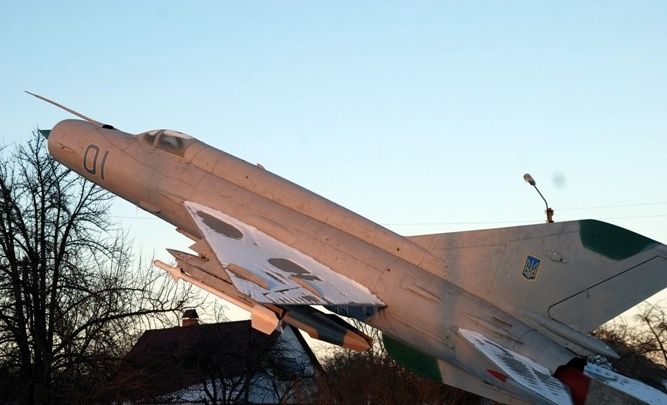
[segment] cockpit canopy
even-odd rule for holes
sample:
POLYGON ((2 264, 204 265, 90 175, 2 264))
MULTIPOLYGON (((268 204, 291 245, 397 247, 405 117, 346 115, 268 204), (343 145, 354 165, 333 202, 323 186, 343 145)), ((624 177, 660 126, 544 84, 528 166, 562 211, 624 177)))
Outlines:
POLYGON ((169 153, 180 156, 184 156, 185 151, 187 148, 194 140, 191 136, 177 131, 165 129, 159 129, 146 132, 138 135, 144 142, 157 148, 169 153))

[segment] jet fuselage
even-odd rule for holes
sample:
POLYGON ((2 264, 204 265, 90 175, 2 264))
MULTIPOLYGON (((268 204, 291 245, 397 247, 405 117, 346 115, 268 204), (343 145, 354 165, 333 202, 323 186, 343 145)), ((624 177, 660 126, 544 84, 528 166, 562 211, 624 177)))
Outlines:
MULTIPOLYGON (((472 372, 475 365, 463 362, 469 349, 455 333, 460 328, 484 330, 503 339, 504 346, 542 363, 553 370, 573 357, 570 351, 489 302, 447 281, 447 264, 423 247, 375 223, 329 201, 256 165, 251 164, 194 139, 183 138, 186 145, 180 150, 160 148, 148 134, 135 136, 115 129, 97 128, 86 121, 64 120, 54 127, 48 141, 49 151, 54 158, 91 181, 167 221, 195 240, 203 237, 182 205, 185 200, 200 203, 230 215, 293 247, 366 287, 387 305, 383 309, 363 308, 347 313, 381 330, 386 334, 427 354, 472 372)), ((345 308, 329 308, 345 314, 345 308)))

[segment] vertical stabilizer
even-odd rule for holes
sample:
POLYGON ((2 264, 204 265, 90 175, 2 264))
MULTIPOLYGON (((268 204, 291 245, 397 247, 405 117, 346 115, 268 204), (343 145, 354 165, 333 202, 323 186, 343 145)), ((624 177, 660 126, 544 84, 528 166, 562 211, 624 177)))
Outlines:
POLYGON ((576 221, 433 235, 414 236, 409 238, 442 258, 448 266, 445 276, 451 282, 503 308, 522 308, 559 321, 576 329, 587 332, 667 287, 667 246, 638 234, 611 224, 593 220, 576 221))

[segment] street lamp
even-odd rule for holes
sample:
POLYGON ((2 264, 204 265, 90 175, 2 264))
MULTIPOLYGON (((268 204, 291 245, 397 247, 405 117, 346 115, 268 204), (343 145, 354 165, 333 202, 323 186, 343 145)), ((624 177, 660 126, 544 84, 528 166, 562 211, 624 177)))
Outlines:
POLYGON ((530 174, 526 173, 523 177, 526 182, 530 185, 533 186, 545 203, 546 208, 545 212, 547 217, 547 223, 553 223, 553 216, 554 212, 552 208, 550 208, 546 200, 542 194, 537 187, 534 179, 530 174))

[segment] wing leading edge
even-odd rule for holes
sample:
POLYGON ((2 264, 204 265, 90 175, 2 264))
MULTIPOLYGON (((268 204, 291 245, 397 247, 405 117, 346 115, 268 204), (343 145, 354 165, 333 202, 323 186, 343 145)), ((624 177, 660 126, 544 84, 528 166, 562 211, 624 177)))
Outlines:
POLYGON ((330 268, 298 250, 231 216, 201 204, 190 202, 184 202, 184 206, 193 219, 236 288, 242 293, 259 303, 266 304, 293 305, 324 305, 383 306, 385 305, 364 286, 336 272, 330 268))

